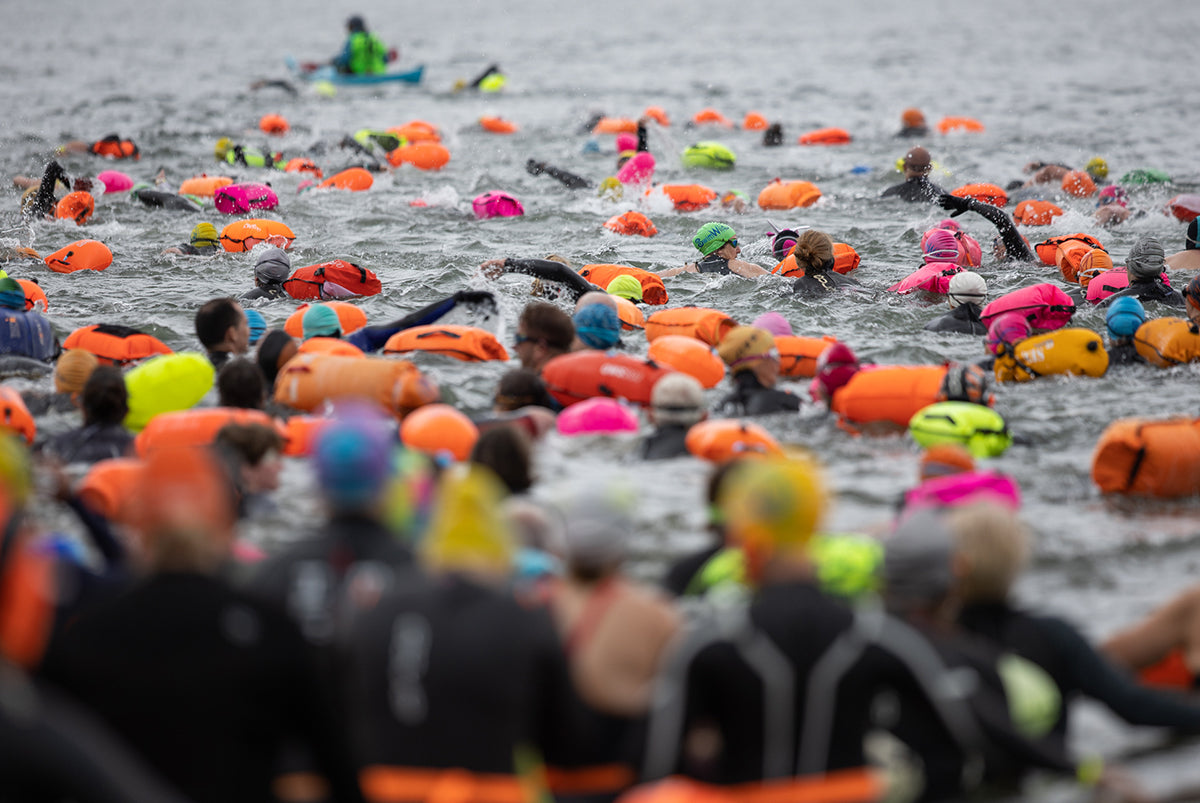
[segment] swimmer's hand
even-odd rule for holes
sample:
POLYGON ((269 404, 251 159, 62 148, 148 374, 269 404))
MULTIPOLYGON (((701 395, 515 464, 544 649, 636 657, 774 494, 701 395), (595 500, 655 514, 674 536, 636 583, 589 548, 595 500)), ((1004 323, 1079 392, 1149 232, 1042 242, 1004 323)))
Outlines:
POLYGON ((961 198, 944 192, 940 197, 938 202, 941 207, 951 212, 951 217, 955 217, 971 209, 971 199, 967 198, 961 198))
POLYGON ((505 259, 492 259, 482 262, 480 267, 484 275, 490 279, 496 279, 505 273, 505 259))
POLYGON ((539 175, 546 169, 546 165, 544 162, 540 162, 530 158, 526 163, 526 170, 531 175, 539 175))
POLYGON ((498 309, 494 295, 490 291, 467 290, 462 290, 455 293, 453 297, 456 303, 463 303, 483 306, 494 312, 498 309))

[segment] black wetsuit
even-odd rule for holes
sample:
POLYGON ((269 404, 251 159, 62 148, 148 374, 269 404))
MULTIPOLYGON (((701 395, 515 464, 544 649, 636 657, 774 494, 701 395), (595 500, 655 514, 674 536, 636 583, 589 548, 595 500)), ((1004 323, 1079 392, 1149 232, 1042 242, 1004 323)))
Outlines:
POLYGON ((461 303, 483 306, 485 315, 496 313, 497 307, 493 294, 487 291, 461 290, 448 297, 434 302, 401 318, 388 323, 364 327, 341 338, 367 353, 381 349, 392 336, 398 332, 410 328, 434 323, 461 303))
POLYGON ((1177 308, 1186 308, 1186 302, 1181 293, 1165 284, 1159 275, 1145 279, 1138 279, 1130 282, 1127 287, 1107 297, 1100 302, 1100 306, 1106 306, 1119 297, 1132 296, 1143 302, 1158 302, 1166 306, 1177 308))
POLYGON ((904 126, 894 135, 897 137, 923 137, 928 136, 929 132, 928 126, 924 125, 918 126, 904 126))
POLYGON ((233 353, 228 351, 217 351, 207 350, 206 355, 216 370, 218 370, 229 361, 234 358, 233 353))
POLYGON ((951 217, 956 217, 966 211, 973 211, 993 223, 1001 236, 1008 261, 1033 262, 1040 264, 1040 260, 1021 235, 1011 217, 1002 209, 991 204, 982 202, 972 198, 960 198, 947 193, 940 196, 937 200, 941 207, 952 212, 951 217))
POLYGON ((184 794, 197 803, 257 803, 273 799, 271 787, 279 747, 289 738, 301 739, 315 754, 337 800, 362 801, 355 772, 331 708, 326 687, 319 681, 310 650, 292 622, 282 613, 213 577, 165 573, 151 576, 124 595, 85 611, 51 643, 41 673, 94 711, 184 794))
POLYGON ((926 323, 924 327, 926 331, 960 333, 978 335, 987 335, 987 327, 980 318, 981 308, 975 302, 963 302, 949 312, 926 323))
POLYGON ((670 459, 688 455, 689 453, 685 444, 685 439, 690 428, 683 425, 672 424, 661 426, 643 440, 639 448, 639 455, 644 460, 655 460, 670 459))
POLYGON ((269 300, 276 300, 290 297, 282 283, 262 283, 241 295, 240 301, 250 301, 262 299, 269 300))
POLYGON ((1058 686, 1063 702, 1054 733, 1066 737, 1068 703, 1081 694, 1104 703, 1116 714, 1132 724, 1173 728, 1193 732, 1200 731, 1200 705, 1191 704, 1185 698, 1144 686, 1101 656, 1073 626, 1055 617, 1030 614, 1013 608, 1006 603, 977 603, 964 606, 959 619, 961 625, 970 631, 1034 662, 1047 672, 1058 686))
POLYGON ((470 772, 514 775, 514 747, 523 743, 541 751, 554 764, 556 744, 563 739, 563 701, 569 685, 565 656, 547 610, 523 606, 507 591, 491 588, 459 575, 447 574, 394 590, 371 609, 355 617, 355 625, 347 646, 349 717, 353 725, 358 758, 362 765, 428 768, 459 768, 470 772))
POLYGON ((916 176, 881 191, 880 198, 887 198, 896 197, 907 202, 936 203, 945 190, 933 183, 925 176, 916 176))
POLYGON ((811 274, 806 274, 797 278, 793 285, 793 292, 798 295, 820 295, 844 288, 861 288, 861 284, 854 279, 829 270, 819 270, 811 274))
POLYGON ((678 597, 687 594, 694 578, 714 556, 725 548, 724 544, 718 543, 697 552, 687 555, 671 564, 661 581, 660 586, 674 596, 678 597))
POLYGON ((135 197, 145 205, 150 207, 195 212, 201 211, 202 207, 189 197, 172 192, 150 188, 141 188, 133 192, 135 197))
POLYGON ((735 389, 720 402, 719 407, 732 416, 745 415, 750 416, 800 410, 801 398, 788 391, 764 387, 752 371, 746 370, 734 374, 732 380, 735 389))
POLYGON ((182 255, 199 256, 211 256, 215 255, 221 250, 219 246, 214 245, 199 247, 193 245, 190 243, 182 243, 175 246, 182 255))
POLYGON ((715 253, 712 253, 698 260, 696 263, 697 272, 701 273, 720 274, 731 274, 732 272, 728 266, 729 260, 722 257, 715 253))
POLYGON ((65 463, 94 463, 102 460, 126 456, 132 453, 134 436, 120 424, 105 425, 91 424, 50 437, 41 446, 42 453, 56 458, 65 463))
POLYGON ((55 194, 59 181, 69 187, 70 183, 68 175, 58 162, 52 160, 46 167, 38 188, 31 201, 24 206, 22 211, 25 216, 31 218, 40 218, 53 213, 58 203, 55 194))
POLYGON ((1135 344, 1132 338, 1122 338, 1114 341, 1108 350, 1109 366, 1122 365, 1145 364, 1146 360, 1137 352, 1135 344))
POLYGON ((605 288, 599 287, 591 283, 562 263, 551 260, 505 258, 504 263, 505 271, 530 275, 546 281, 563 284, 571 295, 571 301, 576 301, 586 293, 594 291, 604 292, 605 288))

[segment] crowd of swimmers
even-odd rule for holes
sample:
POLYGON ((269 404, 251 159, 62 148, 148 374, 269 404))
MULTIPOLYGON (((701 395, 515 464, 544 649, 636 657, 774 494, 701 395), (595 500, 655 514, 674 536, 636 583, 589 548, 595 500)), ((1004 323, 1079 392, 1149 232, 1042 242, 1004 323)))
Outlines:
MULTIPOLYGON (((271 520, 286 444, 278 426, 232 421, 207 446, 140 451, 132 513, 110 520, 63 468, 135 456, 123 371, 78 348, 64 350, 20 283, 0 277, 0 308, 28 350, 10 354, 53 366, 53 392, 27 391, 21 403, 38 418, 51 411, 78 419, 29 447, 14 434, 0 445, 0 787, 21 799, 512 803, 547 799, 611 801, 644 783, 640 795, 689 800, 953 799, 987 790, 1014 790, 1034 771, 1052 773, 1130 800, 1150 799, 1120 768, 1068 749, 1073 702, 1092 697, 1129 723, 1200 732, 1200 702, 1183 690, 1156 689, 1133 674, 1177 653, 1188 685, 1200 669, 1200 596, 1189 592, 1098 647, 1067 621, 1019 606, 1009 595, 1031 552, 1028 534, 1011 499, 983 493, 936 505, 917 491, 871 536, 827 533, 832 490, 809 456, 745 456, 716 464, 695 503, 709 509, 710 544, 665 566, 657 586, 633 581, 624 569, 636 537, 629 488, 583 487, 552 503, 536 494, 535 454, 561 405, 541 376, 556 356, 623 348, 618 300, 642 302, 643 286, 629 275, 595 286, 560 257, 485 260, 481 275, 531 274, 539 297, 522 308, 511 345, 520 367, 503 374, 466 460, 401 445, 399 413, 361 399, 340 400, 316 434, 307 459, 322 512, 269 554, 238 537, 242 522, 271 520), (84 540, 51 532, 40 508, 53 502, 73 512, 84 540), (906 754, 879 771, 867 734, 884 734, 906 754)), ((265 245, 255 253, 252 290, 202 303, 195 312, 195 337, 216 371, 216 405, 290 417, 273 386, 308 340, 337 340, 369 354, 403 330, 438 320, 458 306, 497 311, 491 291, 465 289, 392 321, 347 332, 332 306, 314 302, 302 316, 302 338, 268 327, 258 308, 290 297, 284 285, 293 270, 287 249, 265 245)), ((809 394, 784 389, 776 338, 793 334, 786 316, 766 311, 750 325, 731 326, 715 347, 729 374, 728 388, 711 410, 699 380, 675 371, 655 383, 645 412, 653 428, 636 451, 645 460, 685 458, 689 429, 715 417, 754 417, 829 403, 862 367, 850 346, 837 342, 820 355, 809 394)), ((1127 254, 1128 286, 1105 303, 1112 365, 1137 360, 1129 340, 1152 310, 1181 311, 1200 324, 1200 277, 1174 291, 1161 277, 1171 264, 1159 239, 1146 234, 1127 254)), ((947 193, 932 182, 929 151, 914 146, 903 159, 906 181, 883 195, 978 214, 997 227, 996 258, 1031 263, 1037 258, 1004 209, 947 193)), ((835 270, 834 241, 825 231, 790 232, 786 251, 800 270, 790 286, 800 296, 874 292, 835 270)), ((1027 334, 983 325, 987 281, 973 269, 952 275, 944 295, 950 309, 925 328, 1014 343, 1027 334)), ((765 267, 744 260, 733 226, 714 220, 695 232, 696 260, 658 274, 709 273, 775 282, 765 267)), ((924 451, 914 492, 950 477, 985 472, 964 448, 945 444, 924 451)), ((952 218, 925 238, 922 262, 954 261, 961 241, 952 218)), ((57 167, 31 190, 26 214, 48 215, 67 174, 57 167)), ((217 230, 203 222, 172 253, 198 255, 217 251, 217 230)), ((956 397, 977 402, 988 394, 980 366, 961 366, 956 397)), ((539 162, 527 166, 575 187, 590 181, 539 162)), ((908 115, 905 135, 920 136, 924 121, 908 115)), ((1029 187, 1057 180, 1039 165, 1029 187)))

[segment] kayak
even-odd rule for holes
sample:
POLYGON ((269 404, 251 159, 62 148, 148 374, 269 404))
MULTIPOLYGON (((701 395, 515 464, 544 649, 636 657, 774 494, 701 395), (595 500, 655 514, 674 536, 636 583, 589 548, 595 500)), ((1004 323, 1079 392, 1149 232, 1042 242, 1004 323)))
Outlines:
POLYGON ((408 71, 373 74, 358 74, 340 73, 331 65, 322 65, 314 69, 304 69, 293 57, 289 56, 285 60, 290 71, 298 77, 311 82, 328 82, 337 85, 370 85, 394 82, 417 83, 421 81, 425 65, 420 65, 408 71))

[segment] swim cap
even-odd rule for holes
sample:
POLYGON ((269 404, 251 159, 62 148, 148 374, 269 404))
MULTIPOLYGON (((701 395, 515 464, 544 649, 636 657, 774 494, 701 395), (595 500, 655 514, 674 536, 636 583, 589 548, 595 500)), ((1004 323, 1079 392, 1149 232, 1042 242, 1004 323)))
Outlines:
POLYGON ((334 309, 324 304, 313 304, 304 314, 302 321, 303 335, 305 340, 315 337, 341 337, 342 333, 340 322, 334 309))
POLYGON ((928 171, 931 166, 931 157, 928 151, 922 147, 918 146, 909 150, 905 155, 903 159, 904 168, 909 169, 923 171, 928 171))
POLYGON ((835 391, 846 385, 859 369, 859 362, 853 351, 841 342, 830 345, 819 355, 816 366, 816 384, 825 400, 831 399, 835 391))
POLYGON ((1096 186, 1091 176, 1087 173, 1083 171, 1069 171, 1062 179, 1062 189, 1071 195, 1078 197, 1088 197, 1096 193, 1096 186))
POLYGON ((938 401, 958 401, 986 406, 990 400, 990 380, 988 374, 978 365, 968 363, 951 365, 948 369, 939 388, 938 401))
POLYGON ((1030 336, 1032 331, 1030 323, 1022 314, 1011 312, 998 316, 989 327, 985 342, 986 349, 990 353, 998 356, 1002 354, 1010 347, 1030 336))
POLYGON ((1186 231, 1185 240, 1185 248, 1188 250, 1194 250, 1198 248, 1198 222, 1200 218, 1194 218, 1189 224, 1186 231))
POLYGON ((975 467, 973 457, 965 447, 956 443, 943 443, 932 446, 924 452, 920 460, 919 477, 922 482, 932 478, 973 471, 975 467))
POLYGON ((1113 269, 1112 259, 1107 252, 1101 249, 1092 249, 1083 255, 1080 260, 1077 278, 1082 288, 1086 288, 1092 279, 1102 273, 1113 269))
POLYGON ((772 253, 777 261, 781 261, 787 257, 796 244, 799 239, 799 233, 790 229, 785 229, 775 233, 772 243, 772 253))
POLYGON ((1164 249, 1158 238, 1152 235, 1143 235, 1134 244, 1131 249, 1126 263, 1128 271, 1132 278, 1141 279, 1153 278, 1161 274, 1165 269, 1164 259, 1165 255, 1164 249))
POLYGON ((502 501, 504 494, 500 481, 483 465, 468 463, 450 469, 443 474, 438 491, 436 504, 428 531, 421 545, 421 552, 425 561, 436 569, 480 569, 505 573, 510 567, 515 548, 511 525, 503 513, 502 501))
POLYGON ((1097 206, 1103 206, 1116 203, 1122 207, 1127 207, 1128 197, 1128 193, 1121 187, 1114 185, 1109 185, 1100 190, 1098 198, 1097 206))
POLYGON ((608 349, 613 347, 620 341, 621 323, 616 312, 606 304, 594 303, 584 307, 574 315, 575 330, 580 340, 590 347, 596 349, 608 349))
POLYGON ((962 271, 951 277, 947 289, 947 297, 951 307, 957 307, 963 303, 970 302, 981 305, 987 297, 987 285, 985 279, 977 273, 970 271, 962 271))
POLYGON ((254 270, 255 276, 260 282, 276 284, 286 281, 291 273, 291 264, 289 255, 283 249, 272 247, 263 251, 257 258, 254 270))
POLYGON ((88 379, 99 364, 98 358, 90 352, 82 349, 69 349, 63 351, 56 363, 54 378, 56 392, 63 393, 76 393, 81 392, 88 379))
POLYGON ((720 357, 735 373, 750 368, 752 364, 769 356, 775 346, 773 336, 766 330, 749 326, 738 326, 730 330, 721 341, 717 350, 720 357))
POLYGON ((391 479, 395 438, 384 418, 376 407, 362 403, 341 405, 338 417, 318 430, 313 448, 312 462, 321 490, 329 504, 336 509, 351 509, 365 507, 378 498, 391 479))
POLYGON ((753 577, 755 565, 774 554, 806 550, 817 526, 828 508, 828 495, 818 466, 809 459, 766 458, 743 460, 733 467, 719 490, 717 504, 730 543, 740 546, 745 552, 753 577))
POLYGON ((643 301, 643 289, 641 284, 635 277, 623 274, 615 277, 609 284, 606 290, 609 294, 637 302, 643 301))
POLYGON ((901 119, 904 126, 909 127, 920 127, 926 125, 926 121, 924 115, 919 109, 913 108, 907 108, 902 112, 901 119))
POLYGON ((1088 161, 1085 168, 1086 172, 1092 177, 1096 179, 1103 179, 1107 177, 1108 173, 1108 166, 1105 160, 1100 157, 1094 157, 1088 161))
POLYGON ((636 152, 638 141, 637 136, 628 132, 624 132, 617 135, 615 141, 616 149, 619 154, 627 151, 636 152))
POLYGON ((730 241, 737 238, 736 232, 728 225, 717 222, 709 222, 700 227, 693 239, 693 244, 702 254, 706 256, 714 252, 730 241))
POLYGON ((783 336, 794 336, 794 331, 790 323, 779 312, 769 311, 761 315, 752 322, 751 326, 768 331, 774 336, 778 337, 783 336))
POLYGON ((26 307, 26 296, 24 290, 17 281, 7 276, 0 278, 0 307, 11 309, 24 311, 26 307))
POLYGON ((634 525, 631 494, 612 489, 607 491, 585 488, 563 506, 567 562, 575 566, 596 569, 615 567, 626 555, 628 541, 634 525))
POLYGON ((1106 324, 1110 338, 1115 339, 1132 337, 1147 318, 1144 307, 1140 300, 1132 296, 1123 296, 1114 300, 1110 305, 1106 313, 1106 324))
POLYGON ((956 263, 959 255, 957 240, 952 232, 937 229, 930 232, 923 245, 924 259, 926 263, 933 262, 939 262, 956 263))
POLYGON ((249 325, 250 333, 249 345, 255 345, 261 338, 266 330, 266 322, 264 317, 259 311, 252 309, 245 309, 244 312, 249 325))
POLYGON ((219 238, 218 233, 213 224, 206 222, 201 222, 192 229, 189 242, 193 247, 200 248, 216 248, 219 244, 219 238))
POLYGON ((907 610, 938 602, 948 594, 954 582, 953 561, 955 553, 955 540, 943 518, 932 510, 921 510, 905 518, 886 540, 883 564, 885 599, 890 607, 907 610))
POLYGON ((958 221, 951 218, 947 218, 938 222, 934 228, 946 230, 953 232, 958 232, 962 231, 961 225, 958 221))
POLYGON ((218 140, 214 147, 214 155, 218 161, 225 161, 229 150, 233 148, 234 144, 231 139, 227 137, 223 137, 218 140))
POLYGON ((691 426, 704 418, 705 408, 702 386, 699 381, 687 374, 680 372, 671 372, 659 379, 652 387, 650 405, 655 421, 659 425, 672 425, 691 426))

